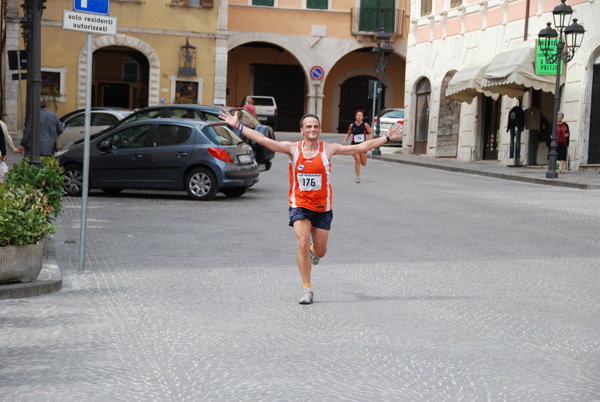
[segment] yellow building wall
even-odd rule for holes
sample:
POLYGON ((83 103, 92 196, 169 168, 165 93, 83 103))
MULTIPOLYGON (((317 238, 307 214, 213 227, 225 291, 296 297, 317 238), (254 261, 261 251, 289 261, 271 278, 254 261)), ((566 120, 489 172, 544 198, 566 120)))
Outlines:
MULTIPOLYGON (((203 103, 212 103, 214 92, 215 40, 213 36, 195 38, 194 34, 199 32, 215 34, 217 26, 217 7, 207 8, 173 6, 166 4, 160 7, 150 6, 146 3, 125 3, 111 2, 109 16, 118 18, 118 33, 133 37, 149 45, 160 61, 160 69, 159 98, 165 96, 165 103, 171 103, 174 97, 170 92, 172 75, 177 75, 179 64, 179 49, 187 42, 185 32, 189 32, 189 43, 197 48, 196 59, 197 76, 204 78, 202 97, 203 103)), ((63 10, 72 10, 73 0, 55 0, 47 2, 42 17, 41 42, 41 68, 67 68, 64 85, 65 102, 51 102, 50 109, 60 116, 77 108, 77 85, 78 69, 86 67, 78 65, 80 53, 86 45, 87 33, 61 29, 63 10)), ((23 92, 25 98, 25 80, 23 92)), ((101 37, 95 34, 94 38, 101 37)))
POLYGON ((349 10, 346 12, 330 12, 307 10, 284 9, 280 8, 248 7, 229 7, 229 29, 237 31, 260 32, 265 32, 265 26, 261 23, 256 23, 256 21, 268 21, 266 32, 278 34, 291 35, 312 36, 312 25, 318 25, 327 26, 327 36, 341 38, 355 38, 351 34, 350 30, 351 26, 351 15, 349 10))

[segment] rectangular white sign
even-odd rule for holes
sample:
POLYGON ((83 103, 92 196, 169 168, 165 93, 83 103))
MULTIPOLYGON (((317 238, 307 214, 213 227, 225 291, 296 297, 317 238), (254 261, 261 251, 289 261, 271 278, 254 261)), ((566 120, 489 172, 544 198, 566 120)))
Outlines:
POLYGON ((63 10, 63 23, 62 28, 64 29, 96 34, 113 35, 117 35, 117 17, 104 16, 88 13, 63 10))

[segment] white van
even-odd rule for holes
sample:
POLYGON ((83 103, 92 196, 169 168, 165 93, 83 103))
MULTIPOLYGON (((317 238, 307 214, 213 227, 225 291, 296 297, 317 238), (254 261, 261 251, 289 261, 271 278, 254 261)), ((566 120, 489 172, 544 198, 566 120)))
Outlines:
POLYGON ((256 117, 263 125, 267 125, 273 128, 273 130, 277 130, 278 113, 277 109, 277 105, 274 97, 268 96, 251 95, 246 97, 244 104, 248 103, 247 102, 248 98, 252 98, 254 100, 254 104, 256 111, 256 117))

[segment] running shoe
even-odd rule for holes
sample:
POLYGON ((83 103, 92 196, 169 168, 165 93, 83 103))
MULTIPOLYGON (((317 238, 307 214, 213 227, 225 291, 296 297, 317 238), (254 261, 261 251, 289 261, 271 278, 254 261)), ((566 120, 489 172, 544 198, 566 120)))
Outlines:
POLYGON ((313 244, 312 241, 309 246, 309 253, 310 259, 313 265, 317 265, 319 263, 320 259, 311 249, 311 248, 313 244))
POLYGON ((360 177, 356 177, 355 182, 356 183, 360 183, 360 177))
POLYGON ((313 301, 313 293, 311 289, 309 288, 305 288, 304 291, 304 293, 302 297, 299 302, 299 304, 303 304, 307 305, 312 303, 313 301))

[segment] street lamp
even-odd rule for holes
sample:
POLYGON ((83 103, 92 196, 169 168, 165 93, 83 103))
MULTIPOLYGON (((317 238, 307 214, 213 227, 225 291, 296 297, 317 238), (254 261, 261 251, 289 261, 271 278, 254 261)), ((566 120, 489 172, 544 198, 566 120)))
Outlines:
MULTIPOLYGON (((385 71, 394 49, 390 44, 390 35, 386 33, 385 28, 381 27, 376 37, 377 42, 377 46, 373 48, 371 52, 379 78, 377 83, 376 92, 376 110, 377 120, 375 132, 375 138, 380 137, 380 124, 381 98, 382 85, 383 74, 385 71)), ((373 155, 382 155, 379 147, 373 149, 373 155)))
POLYGON ((564 62, 566 71, 566 64, 573 59, 576 49, 580 47, 582 42, 585 31, 583 27, 577 23, 577 19, 573 19, 573 23, 569 24, 573 11, 571 7, 566 4, 566 0, 561 0, 561 4, 555 7, 553 11, 553 15, 554 25, 558 31, 552 28, 550 21, 538 34, 540 45, 547 63, 552 64, 556 63, 556 80, 554 100, 554 106, 548 170, 546 174, 546 178, 557 178, 556 164, 558 155, 556 150, 557 146, 557 116, 559 111, 561 98, 560 89, 561 64, 564 62), (558 41, 556 44, 556 53, 551 52, 558 36, 558 41))

